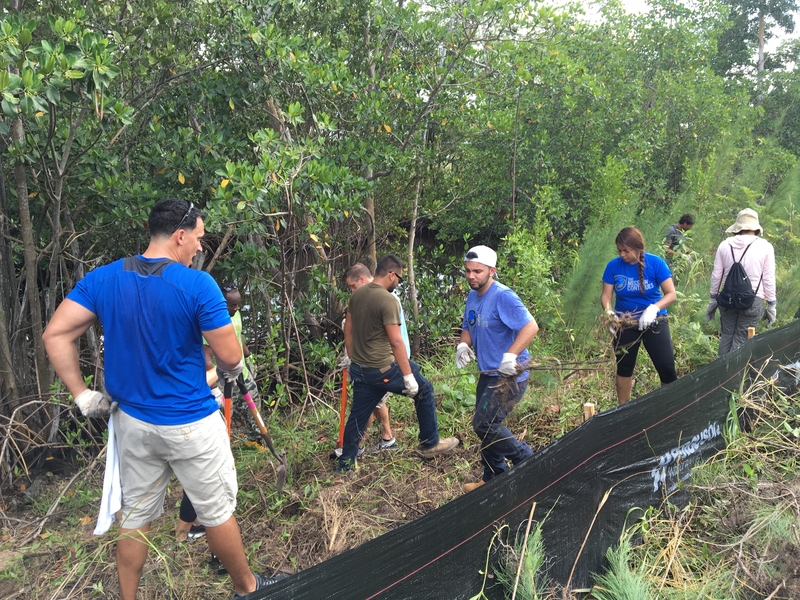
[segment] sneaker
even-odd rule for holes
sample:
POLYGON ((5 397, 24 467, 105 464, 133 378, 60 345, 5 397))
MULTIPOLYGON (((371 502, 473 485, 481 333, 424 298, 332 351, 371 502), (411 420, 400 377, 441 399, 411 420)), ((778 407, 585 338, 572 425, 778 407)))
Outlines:
MULTIPOLYGON (((333 455, 331 457, 332 460, 341 457, 343 449, 341 448, 335 448, 333 455)), ((361 458, 365 451, 363 447, 359 447, 357 455, 357 458, 361 458)))
POLYGON ((484 485, 485 482, 481 480, 482 481, 467 483, 466 482, 463 486, 463 491, 466 492, 470 492, 484 485))
POLYGON ((384 440, 382 439, 374 445, 370 447, 368 451, 371 453, 378 453, 384 450, 393 451, 399 449, 399 447, 394 436, 389 440, 384 440))
POLYGON ((450 453, 459 445, 459 440, 455 437, 446 437, 448 438, 440 439, 438 444, 432 447, 426 448, 419 447, 416 452, 424 459, 430 459, 450 453))
MULTIPOLYGON (((284 579, 288 578, 288 574, 279 574, 274 577, 268 577, 264 575, 256 573, 253 574, 256 580, 256 590, 259 590, 276 583, 284 579)), ((243 598, 249 594, 240 594, 237 592, 233 593, 232 600, 243 598)))
POLYGON ((206 535, 206 531, 205 526, 201 524, 202 525, 193 525, 191 526, 187 535, 187 541, 193 541, 198 539, 206 535))

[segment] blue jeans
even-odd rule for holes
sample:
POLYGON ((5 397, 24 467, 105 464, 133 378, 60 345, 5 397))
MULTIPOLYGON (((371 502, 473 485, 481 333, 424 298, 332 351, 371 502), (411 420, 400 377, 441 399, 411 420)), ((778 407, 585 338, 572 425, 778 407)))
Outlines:
POLYGON ((476 391, 476 408, 472 423, 473 429, 481 440, 481 461, 484 467, 483 481, 487 481, 507 471, 507 459, 514 465, 534 455, 528 444, 518 441, 513 434, 503 423, 506 418, 521 399, 528 386, 528 381, 513 383, 506 398, 496 393, 496 387, 500 380, 498 376, 482 375, 479 379, 476 391))
MULTIPOLYGON (((352 468, 356 458, 360 441, 364 435, 369 417, 387 391, 400 395, 405 386, 401 370, 396 362, 383 370, 364 366, 352 362, 349 371, 353 386, 353 399, 349 416, 345 427, 342 452, 338 462, 338 471, 347 471, 352 468)), ((409 360, 412 371, 420 388, 414 399, 415 407, 420 430, 419 439, 421 448, 431 448, 439 443, 438 423, 435 409, 433 387, 431 383, 420 374, 419 367, 415 362, 409 360)))

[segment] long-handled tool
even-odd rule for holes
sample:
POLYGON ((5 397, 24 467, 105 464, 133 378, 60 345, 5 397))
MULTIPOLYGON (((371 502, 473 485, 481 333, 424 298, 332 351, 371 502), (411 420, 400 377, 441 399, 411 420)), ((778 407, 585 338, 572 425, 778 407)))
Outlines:
POLYGON ((339 433, 336 445, 334 449, 329 456, 330 460, 335 460, 342 455, 344 433, 347 398, 347 368, 346 366, 342 372, 342 385, 340 411, 339 426, 339 433))
POLYGON ((345 416, 347 397, 347 367, 342 372, 342 385, 340 409, 339 430, 339 434, 336 447, 339 449, 343 448, 343 442, 345 423, 345 416))
POLYGON ((226 380, 223 387, 224 409, 224 417, 226 422, 228 437, 231 438, 232 410, 232 383, 226 380))
POLYGON ((282 489, 288 473, 288 465, 287 458, 285 453, 278 453, 275 448, 261 416, 245 384, 243 375, 239 375, 237 379, 237 384, 242 395, 247 403, 248 407, 256 422, 259 428, 261 435, 270 451, 279 463, 276 474, 277 477, 276 488, 279 494, 282 493, 282 489))

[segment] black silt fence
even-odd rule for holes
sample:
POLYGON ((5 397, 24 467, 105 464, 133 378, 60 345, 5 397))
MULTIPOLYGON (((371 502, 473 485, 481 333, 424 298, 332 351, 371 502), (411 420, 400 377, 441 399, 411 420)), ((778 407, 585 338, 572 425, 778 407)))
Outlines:
MULTIPOLYGON (((780 365, 795 361, 800 354, 800 321, 755 337, 742 348, 669 385, 612 410, 602 412, 502 476, 424 516, 247 597, 253 600, 350 600, 451 600, 471 598, 481 590, 486 557, 496 528, 507 523, 512 533, 522 535, 533 502, 537 502, 533 520, 543 522, 543 539, 548 560, 547 573, 551 581, 576 588, 590 587, 594 574, 603 568, 606 549, 617 542, 632 509, 659 505, 668 494, 672 503, 679 505, 687 500, 682 484, 689 479, 691 468, 724 447, 723 431, 729 411, 730 392, 737 389, 749 370, 770 360, 780 365)), ((494 600, 504 598, 500 586, 487 586, 486 595, 494 600)))

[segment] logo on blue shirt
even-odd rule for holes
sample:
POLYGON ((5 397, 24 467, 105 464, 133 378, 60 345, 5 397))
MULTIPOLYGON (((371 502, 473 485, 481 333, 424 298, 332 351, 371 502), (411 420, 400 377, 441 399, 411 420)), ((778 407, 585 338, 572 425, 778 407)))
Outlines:
POLYGON ((476 324, 477 318, 476 312, 474 310, 470 310, 468 313, 467 318, 468 323, 470 326, 474 326, 476 324))
POLYGON ((623 290, 627 287, 627 277, 623 275, 614 275, 614 287, 615 291, 619 292, 623 290))

